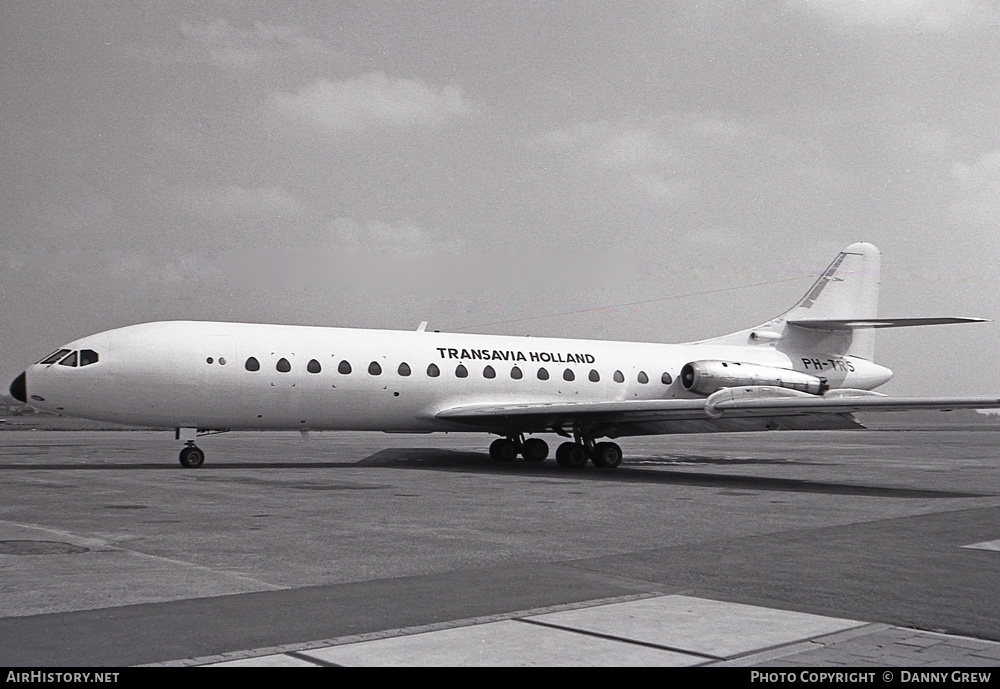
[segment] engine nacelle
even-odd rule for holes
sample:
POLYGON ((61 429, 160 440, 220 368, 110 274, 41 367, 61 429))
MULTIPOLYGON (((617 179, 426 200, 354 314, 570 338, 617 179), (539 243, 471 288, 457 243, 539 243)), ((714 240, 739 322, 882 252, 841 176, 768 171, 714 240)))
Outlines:
POLYGON ((682 367, 680 375, 682 384, 685 390, 704 395, 710 395, 723 388, 750 386, 772 386, 790 389, 817 395, 824 393, 829 387, 826 379, 798 371, 755 364, 716 360, 703 360, 687 363, 682 367))

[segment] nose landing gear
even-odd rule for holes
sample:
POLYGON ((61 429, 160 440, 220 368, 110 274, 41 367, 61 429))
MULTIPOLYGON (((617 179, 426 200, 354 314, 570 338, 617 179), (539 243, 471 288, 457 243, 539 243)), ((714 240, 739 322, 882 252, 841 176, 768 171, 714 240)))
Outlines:
POLYGON ((186 468, 200 468, 204 463, 205 459, 205 455, 204 451, 197 447, 193 441, 188 441, 187 446, 180 451, 179 458, 180 464, 186 468))
POLYGON ((180 464, 186 468, 199 468, 205 463, 205 452, 195 445, 196 438, 206 435, 211 435, 225 433, 229 431, 225 429, 200 429, 192 427, 179 427, 175 429, 175 439, 183 441, 187 444, 180 452, 179 457, 180 464))

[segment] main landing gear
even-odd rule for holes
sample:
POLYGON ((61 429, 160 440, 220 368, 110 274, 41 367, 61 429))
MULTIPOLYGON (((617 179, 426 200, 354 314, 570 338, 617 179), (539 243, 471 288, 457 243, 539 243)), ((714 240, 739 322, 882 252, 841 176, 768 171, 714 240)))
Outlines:
POLYGON ((556 459, 559 465, 568 468, 580 468, 586 465, 588 459, 597 467, 609 469, 617 468, 622 463, 623 455, 620 446, 612 442, 602 442, 593 444, 588 448, 586 443, 572 442, 564 442, 557 448, 556 459))
MULTIPOLYGON (((599 468, 613 469, 621 464, 623 456, 620 446, 612 442, 594 443, 581 438, 578 442, 566 442, 557 447, 556 460, 560 466, 568 468, 582 468, 590 461, 599 468)), ((548 455, 548 446, 543 440, 536 438, 524 439, 521 435, 494 440, 490 447, 490 455, 495 461, 506 462, 512 461, 519 455, 528 461, 539 462, 544 461, 548 455)))
POLYGON ((493 441, 490 447, 490 456, 497 461, 506 462, 512 461, 519 455, 529 462, 542 462, 547 458, 549 451, 547 443, 543 440, 536 438, 523 439, 523 435, 518 437, 502 438, 493 441))

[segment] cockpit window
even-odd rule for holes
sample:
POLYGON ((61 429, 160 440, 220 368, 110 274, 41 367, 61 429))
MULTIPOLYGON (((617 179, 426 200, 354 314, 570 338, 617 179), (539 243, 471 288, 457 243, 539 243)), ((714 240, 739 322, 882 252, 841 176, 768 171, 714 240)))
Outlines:
POLYGON ((96 363, 99 359, 98 353, 93 350, 85 349, 80 351, 80 355, 79 364, 81 367, 96 363))
POLYGON ((59 362, 59 365, 63 366, 76 367, 77 365, 78 353, 74 351, 59 362))
POLYGON ((38 364, 53 364, 71 351, 68 349, 60 349, 48 356, 44 359, 38 362, 38 364))

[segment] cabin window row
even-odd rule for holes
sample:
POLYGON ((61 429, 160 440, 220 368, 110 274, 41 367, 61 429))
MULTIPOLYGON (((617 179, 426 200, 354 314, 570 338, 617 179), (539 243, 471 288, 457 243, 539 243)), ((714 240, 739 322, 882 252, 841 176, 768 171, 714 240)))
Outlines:
MULTIPOLYGON (((285 358, 280 358, 276 364, 275 369, 281 373, 290 373, 292 364, 285 358)), ((342 375, 350 375, 353 371, 352 365, 346 359, 338 363, 337 371, 342 375)), ((246 370, 253 372, 259 371, 261 367, 259 360, 250 356, 245 363, 246 370)), ((322 365, 315 359, 311 359, 306 366, 308 373, 317 374, 322 371, 322 365)), ((377 376, 383 374, 382 366, 376 361, 372 361, 368 366, 367 370, 370 375, 377 376)), ((426 375, 433 378, 441 376, 441 368, 432 362, 426 369, 426 375)), ((404 361, 397 368, 397 374, 406 378, 412 374, 411 367, 404 361)), ((454 375, 458 378, 469 378, 469 369, 463 364, 458 364, 454 375)), ((493 366, 488 365, 483 368, 482 376, 487 379, 496 379, 497 373, 493 366)), ((521 380, 524 374, 520 366, 513 366, 510 372, 510 379, 521 380)), ((562 374, 563 381, 575 381, 576 374, 572 368, 565 368, 562 374)), ((550 376, 548 369, 541 366, 536 372, 536 377, 540 380, 548 380, 550 376)), ((598 382, 602 379, 597 369, 591 369, 586 377, 592 382, 598 382)), ((620 370, 616 370, 611 378, 617 383, 625 383, 625 376, 620 370)), ((641 384, 649 384, 649 377, 643 370, 637 374, 637 381, 641 384)), ((662 384, 669 385, 674 381, 669 372, 663 372, 660 379, 662 384)))

